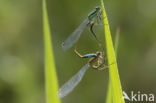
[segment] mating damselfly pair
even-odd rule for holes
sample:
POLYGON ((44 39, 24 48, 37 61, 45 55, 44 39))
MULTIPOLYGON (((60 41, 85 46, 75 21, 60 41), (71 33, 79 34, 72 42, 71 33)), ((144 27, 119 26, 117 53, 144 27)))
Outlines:
POLYGON ((77 42, 80 37, 86 26, 88 26, 90 29, 91 34, 93 35, 101 49, 101 52, 97 51, 94 55, 94 53, 83 55, 80 54, 76 49, 74 50, 76 54, 82 58, 91 58, 86 65, 85 65, 81 68, 77 74, 76 74, 70 79, 59 89, 58 93, 58 97, 62 98, 63 97, 70 93, 79 83, 82 79, 85 73, 89 67, 90 67, 97 70, 102 70, 106 68, 108 68, 109 67, 105 65, 106 54, 104 50, 104 48, 102 44, 98 38, 97 37, 93 30, 93 26, 97 23, 98 25, 99 23, 102 19, 101 16, 102 12, 100 8, 101 7, 96 7, 88 16, 80 25, 62 44, 62 49, 65 50, 66 50, 72 47, 77 42))

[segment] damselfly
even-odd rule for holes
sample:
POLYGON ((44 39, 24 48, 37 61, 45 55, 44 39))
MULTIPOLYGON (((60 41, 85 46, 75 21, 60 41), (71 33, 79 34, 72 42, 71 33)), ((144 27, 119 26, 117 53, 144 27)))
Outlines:
POLYGON ((96 7, 88 16, 89 17, 85 19, 73 33, 62 43, 62 49, 65 50, 69 49, 70 48, 77 42, 80 37, 86 26, 89 26, 90 28, 90 30, 93 35, 98 42, 101 47, 101 43, 97 38, 94 32, 93 31, 93 27, 96 22, 99 23, 99 20, 101 20, 101 12, 102 14, 100 7, 96 7))
POLYGON ((83 56, 75 49, 75 53, 82 58, 91 58, 86 65, 83 66, 77 74, 76 74, 70 79, 59 89, 58 93, 58 97, 61 98, 62 98, 70 93, 79 83, 82 79, 85 73, 89 67, 90 67, 97 70, 102 70, 107 68, 109 67, 105 65, 105 58, 106 56, 103 50, 103 53, 98 51, 99 52, 88 54, 87 54, 83 56))

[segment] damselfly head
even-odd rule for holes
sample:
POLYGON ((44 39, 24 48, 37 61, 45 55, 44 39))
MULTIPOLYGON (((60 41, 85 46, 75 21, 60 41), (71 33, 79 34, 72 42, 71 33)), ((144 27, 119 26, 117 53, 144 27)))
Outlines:
POLYGON ((98 56, 102 55, 101 54, 101 52, 97 51, 96 54, 98 56))
POLYGON ((97 12, 98 11, 100 10, 100 6, 98 6, 95 8, 97 12))

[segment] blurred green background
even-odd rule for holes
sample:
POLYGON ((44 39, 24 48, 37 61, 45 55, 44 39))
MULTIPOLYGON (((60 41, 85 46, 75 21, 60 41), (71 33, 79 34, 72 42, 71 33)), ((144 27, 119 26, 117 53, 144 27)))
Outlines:
MULTIPOLYGON (((45 103, 44 68, 44 57, 42 21, 42 0, 0 0, 0 103, 45 103)), ((155 80, 156 76, 156 26, 156 0, 134 0, 130 1, 120 0, 104 0, 105 5, 110 25, 113 41, 115 38, 116 27, 120 26, 120 38, 118 52, 118 64, 120 77, 123 90, 129 94, 132 90, 136 93, 139 91, 147 94, 151 93, 156 94, 156 84, 155 80)), ((100 5, 100 0, 47 0, 48 10, 52 36, 56 67, 58 76, 59 86, 63 85, 67 80, 71 77, 86 63, 88 59, 82 59, 75 55, 72 48, 64 53, 61 48, 61 44, 79 25, 96 6, 100 5)), ((100 71, 89 69, 81 82, 74 90, 74 91, 64 98, 62 100, 63 103, 101 103, 105 103, 108 81, 108 70, 100 71)), ((96 52, 99 48, 95 40, 92 36, 87 28, 86 28, 78 44, 78 50, 83 54, 96 52)), ((104 43, 103 26, 97 26, 93 28, 98 37, 104 43)))

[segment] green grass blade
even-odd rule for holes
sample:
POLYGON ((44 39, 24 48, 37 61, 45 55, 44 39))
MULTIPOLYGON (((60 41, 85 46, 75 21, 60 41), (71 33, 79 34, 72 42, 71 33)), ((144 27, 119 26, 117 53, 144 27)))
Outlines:
POLYGON ((107 49, 107 53, 108 59, 109 64, 113 64, 109 66, 109 72, 111 84, 112 90, 113 102, 116 103, 125 103, 122 95, 122 91, 119 77, 117 65, 116 60, 114 49, 111 36, 109 26, 107 17, 104 6, 103 0, 101 0, 101 4, 103 12, 104 23, 105 35, 107 49))
POLYGON ((113 103, 112 92, 112 87, 110 79, 109 80, 109 81, 107 93, 106 103, 113 103))
MULTIPOLYGON (((111 88, 112 84, 111 86, 111 81, 109 80, 108 88, 107 95, 106 103, 113 103, 112 92, 112 86, 111 88)), ((117 59, 117 54, 119 42, 120 30, 119 26, 116 31, 115 42, 114 47, 115 45, 115 51, 116 57, 117 59)))
POLYGON ((117 59, 117 54, 119 42, 120 30, 119 26, 116 31, 116 35, 114 44, 115 48, 115 51, 116 57, 117 59))
POLYGON ((57 96, 58 86, 56 74, 55 65, 53 53, 52 48, 52 43, 50 33, 48 18, 47 10, 46 6, 46 2, 47 1, 43 0, 42 9, 43 7, 43 27, 44 37, 44 41, 45 57, 45 80, 46 84, 45 82, 46 87, 45 85, 46 91, 46 103, 60 103, 60 101, 58 97, 57 96))

